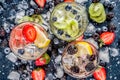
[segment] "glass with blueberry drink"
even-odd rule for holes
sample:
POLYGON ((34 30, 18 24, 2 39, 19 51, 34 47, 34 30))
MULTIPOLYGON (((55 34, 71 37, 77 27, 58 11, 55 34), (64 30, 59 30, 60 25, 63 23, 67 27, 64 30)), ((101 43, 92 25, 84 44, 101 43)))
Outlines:
POLYGON ((81 5, 77 5, 79 4, 72 2, 74 3, 65 2, 67 3, 63 2, 65 3, 61 3, 56 6, 53 10, 51 14, 50 21, 51 29, 54 34, 60 39, 67 41, 71 41, 76 39, 77 38, 82 35, 86 28, 88 24, 88 20, 86 12, 86 8, 81 5))
POLYGON ((78 78, 85 78, 91 75, 92 75, 92 74, 96 69, 98 66, 98 61, 99 63, 98 57, 98 53, 96 49, 91 43, 84 41, 78 41, 80 42, 76 41, 78 42, 73 42, 69 44, 68 45, 65 49, 64 52, 62 56, 62 64, 64 69, 66 73, 73 77, 78 78))
POLYGON ((50 41, 48 38, 47 32, 46 32, 42 26, 43 25, 36 24, 38 23, 29 22, 26 22, 22 23, 16 26, 12 31, 10 35, 9 45, 11 49, 18 58, 26 60, 33 60, 41 56, 47 49, 49 45, 50 41))

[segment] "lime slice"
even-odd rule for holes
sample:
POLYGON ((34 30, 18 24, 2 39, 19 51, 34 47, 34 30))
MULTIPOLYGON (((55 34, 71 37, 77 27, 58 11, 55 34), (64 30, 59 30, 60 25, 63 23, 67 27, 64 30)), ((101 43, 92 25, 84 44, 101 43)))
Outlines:
POLYGON ((42 31, 36 26, 35 25, 36 32, 37 30, 37 35, 35 40, 34 43, 37 47, 41 48, 45 48, 46 47, 50 44, 50 41, 46 36, 43 31, 42 31))
POLYGON ((56 28, 60 29, 64 29, 68 27, 68 24, 65 22, 54 22, 54 24, 53 24, 56 28))
POLYGON ((28 21, 34 21, 33 18, 32 18, 28 16, 25 16, 19 20, 18 19, 18 23, 20 23, 28 21))
POLYGON ((78 51, 76 55, 75 53, 75 56, 79 56, 80 55, 81 56, 85 54, 87 54, 92 55, 93 53, 92 49, 89 43, 85 42, 79 42, 75 45, 78 47, 78 51))

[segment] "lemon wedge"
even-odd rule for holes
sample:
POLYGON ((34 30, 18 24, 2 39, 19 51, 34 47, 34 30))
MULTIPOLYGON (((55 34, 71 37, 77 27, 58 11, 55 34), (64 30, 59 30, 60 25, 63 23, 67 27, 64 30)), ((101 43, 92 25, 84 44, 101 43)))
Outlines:
POLYGON ((79 42, 75 45, 78 47, 78 51, 76 55, 76 57, 80 55, 81 56, 85 54, 87 54, 92 55, 93 53, 92 49, 89 43, 82 41, 84 42, 79 42))
POLYGON ((37 32, 37 34, 36 38, 34 42, 35 45, 40 48, 44 48, 48 46, 50 43, 50 39, 48 39, 42 30, 41 30, 36 26, 34 26, 37 32))

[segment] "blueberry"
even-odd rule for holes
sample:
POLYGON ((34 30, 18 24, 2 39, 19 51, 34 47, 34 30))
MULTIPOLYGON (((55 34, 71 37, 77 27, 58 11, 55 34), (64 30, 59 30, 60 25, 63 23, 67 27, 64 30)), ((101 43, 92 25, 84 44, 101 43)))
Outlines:
POLYGON ((96 3, 100 1, 101 0, 92 0, 93 3, 96 3))
POLYGON ((70 38, 70 35, 66 34, 65 33, 66 38, 70 38))
POLYGON ((54 21, 57 21, 57 17, 53 17, 52 20, 52 21, 56 22, 54 21))
POLYGON ((77 73, 79 73, 79 67, 77 66, 73 66, 70 68, 72 72, 77 73))
POLYGON ((77 20, 81 19, 80 18, 80 15, 78 15, 74 18, 77 20))
POLYGON ((107 32, 108 30, 109 29, 105 26, 103 26, 102 29, 103 32, 107 32))
POLYGON ((10 53, 10 47, 9 49, 8 47, 4 49, 4 53, 6 54, 10 53))
POLYGON ((86 71, 88 71, 88 72, 93 70, 95 67, 93 63, 94 62, 89 62, 85 67, 86 71))
POLYGON ((107 20, 109 21, 114 17, 114 13, 113 12, 109 12, 107 15, 107 20))
POLYGON ((114 32, 116 30, 116 26, 112 23, 108 24, 108 29, 110 32, 114 32))
POLYGON ((62 35, 64 33, 63 30, 58 30, 58 34, 62 35))
POLYGON ((78 51, 77 47, 73 46, 75 45, 70 45, 67 50, 68 54, 72 55, 76 53, 78 51))
POLYGON ((93 36, 94 40, 97 41, 99 40, 100 35, 98 33, 94 33, 93 36))
POLYGON ((77 12, 76 10, 72 10, 72 12, 74 15, 78 13, 77 12))
POLYGON ((73 8, 69 5, 67 5, 65 8, 66 11, 69 11, 73 8))
POLYGON ((18 53, 22 55, 23 55, 25 51, 23 50, 25 49, 18 49, 18 53))
POLYGON ((115 7, 111 4, 108 5, 108 10, 113 10, 114 8, 115 7))
POLYGON ((101 28, 97 28, 96 31, 96 33, 101 34, 102 33, 102 29, 101 28))

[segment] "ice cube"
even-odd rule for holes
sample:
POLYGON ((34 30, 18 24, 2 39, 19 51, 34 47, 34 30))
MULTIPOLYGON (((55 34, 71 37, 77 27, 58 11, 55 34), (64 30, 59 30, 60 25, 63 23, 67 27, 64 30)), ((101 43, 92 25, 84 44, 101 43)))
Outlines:
POLYGON ((62 56, 60 55, 58 55, 55 59, 55 63, 59 64, 61 61, 62 56))
POLYGON ((63 47, 61 48, 59 48, 58 51, 59 53, 63 53, 64 49, 63 47))
POLYGON ((29 7, 27 2, 24 0, 20 2, 19 3, 17 6, 18 9, 20 10, 24 9, 25 10, 29 8, 27 7, 29 7))
POLYGON ((31 8, 26 11, 26 15, 33 15, 34 13, 34 9, 31 8))
POLYGON ((31 0, 30 3, 31 6, 36 9, 38 8, 38 5, 34 2, 36 1, 31 0))
POLYGON ((91 23, 90 22, 85 32, 87 34, 91 34, 95 33, 96 30, 94 25, 91 23))
POLYGON ((109 48, 107 47, 100 49, 99 54, 99 58, 104 62, 105 62, 109 63, 110 59, 109 61, 109 48))
POLYGON ((64 74, 63 69, 61 67, 57 67, 55 76, 58 78, 62 78, 64 74))
POLYGON ((75 0, 75 2, 80 3, 84 3, 88 1, 89 0, 75 0))
POLYGON ((15 22, 16 22, 24 16, 25 16, 25 10, 21 10, 16 13, 16 17, 15 22))
POLYGON ((1 3, 4 3, 6 1, 4 0, 0 0, 1 3))
POLYGON ((13 72, 10 72, 7 78, 11 80, 19 80, 20 76, 21 75, 17 72, 15 71, 11 71, 13 72))
POLYGON ((44 79, 47 80, 54 80, 54 75, 52 73, 48 73, 46 78, 44 79))
POLYGON ((7 55, 6 56, 7 59, 14 63, 17 61, 17 57, 13 54, 15 53, 10 52, 12 53, 10 53, 7 55))
POLYGON ((3 8, 0 4, 0 15, 2 13, 4 9, 3 8))
POLYGON ((110 48, 110 55, 114 57, 115 57, 119 55, 119 53, 118 49, 114 48, 110 48))
POLYGON ((98 44, 93 38, 89 38, 89 39, 84 40, 87 41, 94 45, 98 50, 98 47, 99 49, 98 44))

